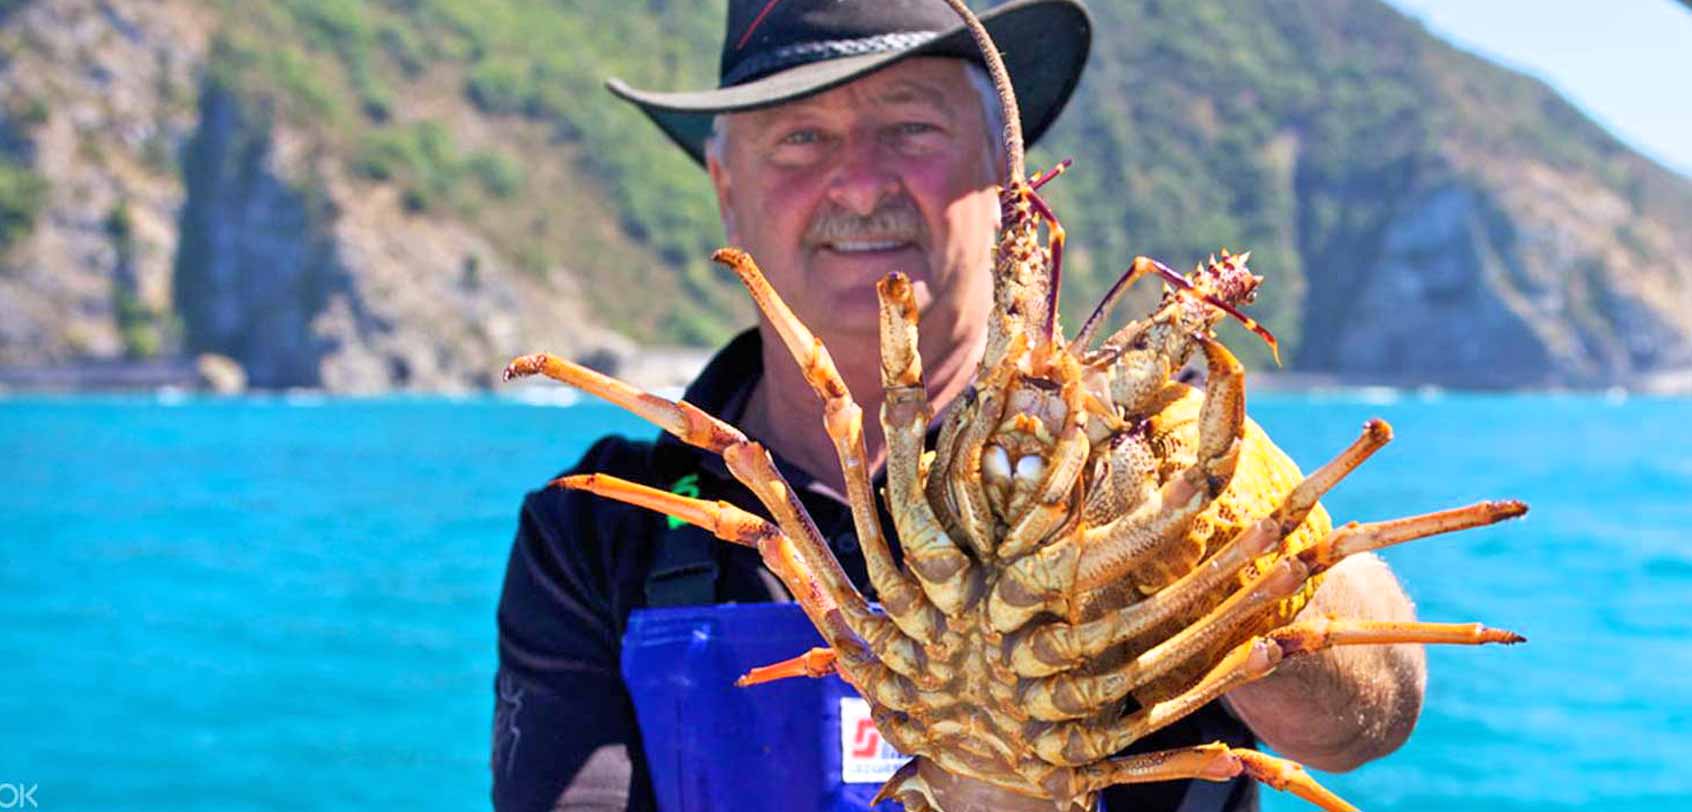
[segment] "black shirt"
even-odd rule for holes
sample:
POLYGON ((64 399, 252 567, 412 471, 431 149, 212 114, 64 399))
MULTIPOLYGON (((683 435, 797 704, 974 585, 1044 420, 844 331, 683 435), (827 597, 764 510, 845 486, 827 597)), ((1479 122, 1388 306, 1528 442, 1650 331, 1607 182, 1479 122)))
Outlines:
MULTIPOLYGON (((576 491, 546 487, 526 494, 498 608, 499 656, 491 763, 494 807, 502 812, 551 809, 656 812, 633 706, 619 671, 620 643, 630 612, 641 607, 713 602, 759 602, 790 599, 778 580, 764 569, 755 550, 719 542, 701 530, 653 512, 576 491)), ((600 439, 568 473, 599 472, 709 500, 722 499, 763 514, 753 495, 731 477, 720 458, 661 433, 655 443, 610 436, 600 439)), ((731 423, 739 419, 761 370, 761 340, 754 329, 739 336, 720 352, 687 391, 684 399, 731 423)), ((1256 783, 1238 778, 1223 784, 1183 781, 1114 788, 1104 793, 1107 808, 1141 810, 1256 810, 1256 783)), ((809 476, 777 457, 777 462, 854 583, 873 599, 848 507, 809 476)), ((1237 747, 1255 744, 1249 730, 1215 702, 1186 719, 1134 744, 1131 753, 1221 741, 1237 747)))

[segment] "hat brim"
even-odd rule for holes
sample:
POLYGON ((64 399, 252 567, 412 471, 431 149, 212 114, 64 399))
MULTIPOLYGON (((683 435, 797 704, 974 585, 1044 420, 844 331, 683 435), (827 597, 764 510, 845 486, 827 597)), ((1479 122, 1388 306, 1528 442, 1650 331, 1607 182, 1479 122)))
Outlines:
MULTIPOLYGON (((979 50, 967 29, 961 24, 921 44, 905 49, 825 60, 798 66, 741 85, 694 92, 651 92, 634 89, 615 77, 606 81, 609 91, 639 107, 662 131, 698 163, 704 165, 704 149, 715 115, 770 107, 819 93, 909 58, 924 56, 947 56, 981 62, 979 50)), ((1056 118, 1076 88, 1090 48, 1092 23, 1084 7, 1072 0, 1013 0, 979 16, 1002 53, 1017 96, 1026 142, 1034 144, 1056 118)))

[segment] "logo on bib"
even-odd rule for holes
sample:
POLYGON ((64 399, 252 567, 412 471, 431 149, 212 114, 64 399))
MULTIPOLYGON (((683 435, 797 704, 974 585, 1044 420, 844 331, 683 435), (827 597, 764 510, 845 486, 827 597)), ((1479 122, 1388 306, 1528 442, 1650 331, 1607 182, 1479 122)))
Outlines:
MULTIPOLYGON (((699 498, 700 490, 698 486, 699 478, 698 473, 690 473, 678 480, 672 487, 671 492, 680 495, 693 498, 699 498)), ((674 530, 686 524, 685 520, 672 516, 666 516, 668 529, 674 530)))
POLYGON ((884 783, 910 758, 899 752, 886 742, 875 725, 866 701, 856 697, 840 697, 840 710, 841 775, 843 783, 884 783))

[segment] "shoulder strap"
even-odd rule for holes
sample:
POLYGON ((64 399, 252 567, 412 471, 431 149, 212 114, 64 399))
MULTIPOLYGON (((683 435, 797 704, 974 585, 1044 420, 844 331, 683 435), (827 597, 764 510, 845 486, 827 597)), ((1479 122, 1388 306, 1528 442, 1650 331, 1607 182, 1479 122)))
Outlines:
POLYGON ((699 528, 690 525, 667 533, 659 544, 655 560, 645 579, 644 585, 648 608, 714 604, 719 567, 714 554, 718 540, 699 528))
MULTIPOLYGON (((667 531, 659 541, 655 558, 645 578, 644 589, 648 607, 655 608, 710 604, 715 602, 717 581, 720 570, 715 553, 719 541, 704 530, 672 518, 667 521, 667 531)), ((697 473, 683 477, 670 488, 673 492, 695 497, 699 495, 697 473)))

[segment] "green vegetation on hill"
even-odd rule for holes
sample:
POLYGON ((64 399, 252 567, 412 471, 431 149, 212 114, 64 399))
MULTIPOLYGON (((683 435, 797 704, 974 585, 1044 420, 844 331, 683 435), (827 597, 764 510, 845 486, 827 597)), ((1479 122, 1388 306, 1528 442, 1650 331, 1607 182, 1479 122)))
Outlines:
POLYGON ((492 229, 511 258, 535 273, 562 264, 577 274, 601 318, 638 339, 703 344, 721 340, 747 311, 725 279, 706 259, 722 238, 707 184, 694 165, 602 89, 608 74, 655 86, 687 86, 714 74, 714 46, 693 47, 719 37, 721 9, 711 2, 655 3, 638 13, 616 0, 573 4, 569 9, 514 0, 294 0, 258 5, 219 0, 229 16, 213 52, 213 76, 245 97, 265 99, 294 123, 316 127, 345 146, 351 171, 367 179, 399 184, 406 206, 417 213, 445 205, 478 225, 532 219, 531 228, 492 229), (492 150, 462 153, 442 120, 401 121, 402 100, 445 81, 456 95, 485 115, 540 122, 548 127, 556 154, 538 159, 492 150), (523 182, 533 162, 565 157, 578 188, 566 203, 563 222, 543 222, 532 213, 561 190, 523 182), (581 227, 570 208, 609 206, 621 233, 610 238, 581 227), (627 296, 629 277, 658 277, 652 298, 627 296), (502 198, 502 206, 478 205, 477 198, 502 198))
MULTIPOLYGON (((1301 352, 1303 336, 1342 316, 1354 268, 1366 267, 1383 228, 1418 196, 1452 179, 1451 147, 1588 168, 1608 184, 1692 211, 1683 184, 1637 158, 1537 82, 1496 69, 1442 44, 1377 0, 1316 0, 1293 7, 1267 0, 1095 0, 1096 39, 1089 71, 1060 124, 1030 158, 1031 167, 1074 156, 1075 169, 1049 188, 1072 236, 1063 310, 1074 326, 1135 254, 1152 255, 1184 268, 1223 247, 1252 251, 1252 267, 1267 278, 1254 312, 1277 332, 1294 367, 1321 354, 1301 352)), ((731 280, 704 260, 722 237, 704 175, 634 110, 602 90, 607 75, 652 88, 696 88, 714 83, 723 0, 583 0, 565 5, 508 0, 285 0, 259 4, 216 0, 229 14, 214 54, 214 75, 241 93, 271 98, 281 114, 315 125, 345 146, 350 168, 368 179, 399 184, 411 208, 428 211, 442 202, 500 236, 509 255, 540 270, 564 262, 582 281, 583 293, 610 324, 642 340, 713 343, 748 312, 731 280), (560 195, 560 189, 524 180, 537 160, 531 155, 455 145, 440 121, 407 118, 403 100, 445 83, 453 96, 493 120, 544 124, 571 183, 567 222, 498 230, 560 195), (618 234, 583 227, 581 206, 607 208, 618 234), (649 295, 626 296, 633 278, 649 295)), ((1235 333, 1251 364, 1264 364, 1268 353, 1235 333)))
MULTIPOLYGON (((524 179, 514 159, 496 151, 479 151, 464 155, 455 144, 451 133, 438 122, 426 121, 408 125, 373 129, 362 137, 352 159, 354 172, 371 180, 403 182, 405 207, 414 212, 426 210, 438 205, 438 201, 460 199, 472 179, 481 192, 500 198, 513 198, 522 188, 524 179)), ((460 201, 461 209, 474 207, 472 202, 460 201)))
POLYGON ((45 203, 48 186, 46 181, 37 172, 0 153, 0 253, 13 243, 28 234, 45 203))

